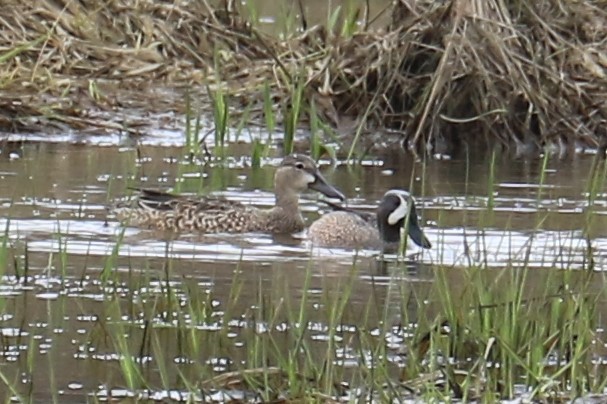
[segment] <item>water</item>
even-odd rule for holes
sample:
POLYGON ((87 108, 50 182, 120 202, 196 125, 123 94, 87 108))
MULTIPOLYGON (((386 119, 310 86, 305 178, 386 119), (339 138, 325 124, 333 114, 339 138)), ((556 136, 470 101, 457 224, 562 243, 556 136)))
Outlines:
MULTIPOLYGON (((386 190, 397 187, 409 189, 412 183, 428 237, 435 247, 429 251, 416 250, 416 262, 446 265, 467 265, 469 261, 490 258, 490 265, 499 267, 508 263, 525 262, 538 267, 578 267, 583 265, 586 246, 583 230, 589 205, 587 180, 592 161, 591 157, 581 157, 571 162, 551 163, 546 171, 545 185, 539 186, 541 162, 497 161, 495 187, 489 191, 489 154, 470 162, 458 160, 428 162, 422 179, 422 165, 405 158, 387 154, 382 161, 364 161, 361 167, 351 168, 342 163, 331 165, 329 161, 321 160, 321 167, 331 181, 341 188, 349 198, 348 205, 371 211, 386 190), (489 204, 493 205, 493 214, 486 214, 489 204)), ((129 185, 168 189, 175 188, 184 192, 218 193, 228 198, 261 207, 271 207, 273 202, 272 174, 280 158, 271 158, 261 169, 251 170, 246 155, 233 154, 223 162, 189 162, 180 148, 141 147, 138 152, 131 148, 70 146, 40 143, 24 145, 17 158, 3 158, 0 163, 3 217, 10 217, 9 234, 11 238, 28 241, 30 250, 47 253, 57 250, 61 243, 68 253, 105 257, 112 248, 121 227, 111 217, 108 223, 106 207, 112 199, 125 196, 129 185)), ((177 257, 203 261, 259 260, 308 261, 310 246, 302 234, 276 241, 270 236, 185 236, 172 241, 168 249, 149 231, 126 229, 123 253, 131 257, 177 257)), ((606 247, 605 204, 600 195, 593 205, 595 215, 590 235, 597 252, 606 247)), ((327 209, 313 193, 304 196, 302 209, 310 221, 327 209)), ((315 250, 312 254, 333 257, 338 261, 351 255, 338 250, 315 250)), ((7 227, 6 219, 0 225, 7 227)))
MULTIPOLYGON (((540 188, 541 161, 496 160, 495 186, 489 199, 491 154, 476 154, 470 159, 428 161, 425 170, 409 156, 393 151, 355 167, 321 161, 321 171, 350 198, 349 205, 372 209, 388 188, 413 186, 425 231, 434 246, 431 251, 410 250, 403 265, 390 255, 385 262, 378 261, 375 251, 313 250, 303 234, 290 236, 248 235, 183 235, 174 239, 153 231, 120 227, 105 209, 110 200, 126 195, 129 184, 155 188, 175 187, 185 192, 212 192, 263 208, 273 204, 272 175, 279 158, 268 159, 259 170, 250 169, 243 145, 228 148, 224 162, 188 162, 181 148, 145 146, 139 148, 31 142, 0 153, 0 225, 6 232, 9 252, 0 284, 0 334, 2 341, 3 374, 22 392, 33 386, 34 397, 127 397, 135 393, 125 386, 117 343, 109 328, 122 326, 128 341, 154 385, 163 386, 162 360, 171 364, 168 373, 174 377, 176 370, 193 377, 205 366, 218 374, 249 363, 247 335, 274 332, 288 334, 296 325, 289 318, 278 317, 275 322, 250 321, 250 312, 263 301, 262 290, 278 302, 285 296, 303 299, 303 286, 308 284, 306 296, 313 308, 327 304, 324 295, 348 282, 354 262, 356 267, 350 322, 343 325, 340 343, 357 327, 357 314, 374 300, 380 309, 367 315, 367 323, 376 325, 384 306, 395 300, 395 286, 412 290, 430 300, 434 264, 447 268, 448 282, 455 289, 464 288, 466 279, 459 267, 479 262, 497 270, 510 265, 538 268, 529 274, 530 291, 541 289, 549 271, 587 267, 586 234, 582 234, 589 205, 587 191, 592 158, 584 155, 567 162, 550 161, 540 188), (180 328, 184 324, 206 339, 201 352, 195 355, 186 346, 180 328), (199 303, 204 321, 174 310, 199 303), (146 327, 153 327, 155 339, 146 340, 146 327), (154 346, 163 347, 164 358, 158 358, 154 346), (237 299, 232 301, 236 285, 241 285, 237 299), (118 251, 114 251, 118 237, 124 238, 118 251), (492 215, 487 213, 490 202, 494 207, 492 215), (228 334, 218 332, 227 324, 228 334)), ((596 263, 596 288, 602 288, 603 257, 607 248, 604 195, 599 195, 590 232, 596 263)), ((322 316, 312 311, 307 324, 311 343, 321 358, 331 335, 322 316)), ((399 344, 412 331, 395 327, 387 342, 394 365, 400 367, 399 344)), ((184 399, 187 389, 178 385, 145 392, 150 399, 184 399)), ((326 209, 315 194, 306 194, 301 207, 309 221, 326 209)), ((339 348, 337 365, 349 368, 360 365, 359 353, 346 346, 339 348)), ((399 311, 394 309, 390 317, 398 323, 399 311)))

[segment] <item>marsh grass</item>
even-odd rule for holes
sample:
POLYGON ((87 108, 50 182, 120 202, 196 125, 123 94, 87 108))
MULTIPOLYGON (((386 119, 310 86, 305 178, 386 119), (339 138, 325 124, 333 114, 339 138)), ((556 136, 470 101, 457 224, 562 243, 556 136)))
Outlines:
MULTIPOLYGON (((605 356, 602 310, 605 301, 604 276, 594 271, 590 258, 582 270, 537 269, 513 256, 513 264, 496 270, 488 264, 490 257, 472 258, 464 268, 430 267, 433 283, 424 291, 409 286, 406 260, 388 261, 388 272, 360 279, 362 269, 356 256, 342 274, 324 276, 311 261, 302 278, 279 266, 270 279, 259 277, 257 283, 248 283, 243 262, 235 264, 227 295, 220 299, 214 288, 179 276, 178 262, 170 258, 170 242, 165 243, 165 258, 132 265, 130 261, 127 281, 121 281, 118 269, 124 270, 122 229, 99 275, 105 298, 97 323, 85 340, 99 351, 115 353, 117 366, 108 381, 141 398, 150 392, 176 389, 193 397, 210 396, 218 390, 236 396, 246 391, 259 401, 279 400, 324 401, 333 399, 399 401, 409 398, 430 401, 453 400, 489 402, 518 397, 523 387, 529 400, 567 400, 594 392, 605 394, 607 372, 600 360, 605 356), (362 282, 371 282, 371 295, 358 293, 362 282), (387 345, 397 339, 398 347, 387 345)), ((478 217, 478 233, 492 225, 499 176, 495 153, 488 164, 487 213, 478 217)), ((588 185, 587 225, 592 226, 592 204, 600 200, 606 174, 605 165, 597 160, 588 185)), ((0 263, 4 276, 11 265, 29 267, 27 244, 21 265, 9 259, 14 254, 6 228, 0 251, 0 263)), ((0 372, 7 394, 26 401, 34 396, 35 389, 23 392, 18 376, 0 372)), ((66 278, 70 264, 59 235, 59 254, 49 254, 49 263, 56 262, 58 278, 66 278)), ((542 164, 536 200, 539 206, 548 188, 548 158, 542 164)), ((44 365, 35 362, 33 354, 27 357, 27 371, 33 373, 60 360, 55 351, 44 365)), ((49 368, 45 375, 54 399, 59 403, 56 368, 49 368)), ((49 302, 47 310, 51 327, 63 327, 61 312, 54 314, 49 302)), ((537 213, 535 226, 542 224, 543 214, 537 213)), ((5 309, 5 298, 1 298, 0 307, 5 309)), ((413 172, 409 185, 416 184, 413 172)))
POLYGON ((302 104, 303 100, 304 86, 303 81, 299 80, 292 85, 291 92, 292 96, 289 101, 286 102, 283 107, 283 114, 285 118, 284 123, 284 143, 283 147, 285 155, 292 152, 295 138, 295 135, 300 122, 300 115, 304 106, 302 104))
MULTIPOLYGON (((389 299, 378 289, 379 300, 359 301, 356 296, 358 270, 354 267, 338 284, 323 285, 323 294, 313 293, 312 271, 308 271, 298 298, 292 296, 288 277, 280 276, 272 281, 275 287, 269 288, 261 280, 257 287, 257 302, 244 312, 237 310, 243 286, 236 270, 229 297, 219 319, 209 304, 211 295, 189 287, 185 295, 186 306, 171 304, 168 291, 154 296, 153 304, 136 303, 135 311, 146 312, 150 354, 160 375, 161 385, 156 387, 143 377, 138 360, 126 338, 125 324, 107 325, 114 338, 114 348, 121 353, 121 368, 126 385, 135 392, 143 385, 156 389, 170 387, 169 376, 176 371, 165 351, 162 333, 177 334, 181 355, 199 362, 205 358, 232 357, 232 371, 224 377, 213 372, 208 361, 196 366, 200 373, 179 371, 180 384, 192 392, 211 394, 211 388, 229 391, 234 388, 253 392, 266 401, 285 396, 291 399, 309 399, 357 394, 360 400, 371 397, 383 400, 415 396, 441 400, 452 398, 492 400, 514 397, 517 384, 531 388, 530 398, 573 397, 605 385, 604 371, 591 364, 592 342, 598 337, 595 307, 604 296, 602 291, 592 287, 590 274, 582 274, 576 282, 568 271, 554 271, 547 277, 542 290, 529 289, 527 268, 507 268, 489 273, 485 268, 467 268, 462 272, 464 288, 457 291, 449 281, 451 269, 435 269, 436 282, 428 296, 415 296, 403 289, 389 299), (398 354, 387 349, 383 341, 395 326, 409 328, 409 316, 413 312, 417 318, 417 328, 404 340, 405 366, 401 368, 393 363, 398 354), (228 337, 230 319, 241 323, 239 334, 244 346, 238 349, 228 337), (178 321, 168 322, 168 328, 151 325, 158 315, 170 310, 178 321), (357 367, 343 367, 338 352, 353 352, 357 367), (390 305, 401 306, 402 302, 409 302, 406 312, 399 313, 397 325, 390 305), (195 331, 206 325, 220 328, 212 332, 195 331), (353 308, 362 304, 363 312, 353 308)), ((112 318, 126 318, 118 303, 112 305, 112 318)))
POLYGON ((172 88, 208 89, 205 101, 213 115, 217 145, 224 144, 230 104, 245 122, 262 123, 261 114, 250 114, 241 107, 261 105, 269 90, 274 109, 281 109, 287 148, 296 126, 309 129, 308 105, 316 101, 317 113, 328 126, 337 130, 341 121, 355 121, 351 129, 344 130, 342 144, 351 158, 368 134, 391 133, 410 150, 450 152, 464 144, 503 144, 520 153, 558 149, 567 154, 576 142, 605 151, 603 129, 607 116, 603 101, 606 81, 603 40, 607 15, 600 1, 570 2, 551 0, 544 7, 529 2, 419 1, 413 6, 400 0, 379 13, 388 21, 378 29, 370 27, 378 16, 370 15, 366 1, 350 0, 328 11, 326 21, 314 26, 308 25, 301 3, 278 11, 275 33, 262 32, 254 2, 228 3, 214 8, 207 3, 173 2, 169 14, 164 3, 143 3, 133 0, 100 8, 87 4, 70 4, 60 9, 47 0, 37 0, 33 3, 17 2, 1 11, 0 37, 9 45, 0 51, 2 91, 0 105, 5 113, 0 125, 11 130, 88 129, 139 134, 149 117, 116 117, 114 97, 130 99, 128 105, 153 113, 172 109, 186 114, 185 100, 178 93, 172 100, 154 93, 160 81, 172 88), (108 118, 88 116, 89 106, 109 113, 108 118), (34 12, 44 23, 27 19, 34 12), (120 49, 112 38, 121 38, 120 49), (126 86, 123 77, 135 84, 126 86))
MULTIPOLYGON (((358 260, 354 257, 350 270, 335 277, 320 276, 311 264, 297 280, 278 269, 271 278, 259 278, 257 284, 246 283, 237 265, 226 298, 218 300, 212 287, 201 288, 197 281, 175 280, 175 263, 169 256, 168 244, 166 257, 128 275, 128 284, 104 271, 115 273, 120 257, 110 254, 100 277, 108 297, 99 318, 86 340, 98 352, 115 352, 118 367, 108 380, 141 398, 154 391, 176 390, 198 397, 222 391, 238 397, 243 391, 267 402, 285 397, 291 400, 322 400, 344 398, 355 401, 373 399, 384 401, 411 398, 443 401, 453 399, 488 401, 516 397, 524 385, 529 399, 574 398, 592 391, 602 393, 607 381, 606 370, 594 360, 600 358, 604 326, 597 310, 605 301, 600 275, 591 271, 546 270, 513 265, 498 270, 485 267, 483 262, 463 268, 431 268, 434 281, 425 291, 412 288, 405 281, 408 262, 389 261, 389 286, 371 284, 372 294, 359 295, 358 291, 362 287, 358 260), (395 338, 400 341, 397 348, 386 343, 395 338)), ((16 378, 12 383, 7 374, 0 372, 0 378, 10 394, 25 399, 36 389, 24 394, 16 378)), ((64 327, 52 319, 63 317, 56 313, 47 321, 55 327, 64 327)), ((48 383, 55 383, 54 369, 47 370, 48 383)), ((56 351, 49 356, 49 366, 56 362, 56 351)), ((113 251, 122 249, 120 237, 113 251)), ((35 372, 41 364, 29 363, 35 372)))
POLYGON ((0 245, 0 277, 2 277, 6 274, 6 270, 8 267, 8 260, 10 256, 9 239, 10 219, 7 219, 1 244, 0 245))
POLYGON ((335 153, 332 148, 324 143, 321 134, 332 130, 320 119, 315 102, 311 102, 309 109, 310 123, 310 156, 315 159, 319 159, 326 154, 332 159, 335 159, 335 153))
POLYGON ((185 100, 185 107, 186 111, 185 116, 185 151, 193 158, 200 153, 200 141, 204 141, 204 139, 200 139, 201 125, 201 117, 200 113, 196 113, 193 107, 190 93, 186 91, 185 100))
POLYGON ((276 118, 274 110, 274 104, 272 98, 271 89, 269 84, 265 81, 263 89, 263 114, 266 128, 270 136, 274 133, 276 126, 276 118))
MULTIPOLYGON (((0 278, 5 278, 9 265, 8 260, 11 255, 11 249, 9 245, 9 220, 7 220, 6 228, 2 237, 2 241, 0 245, 0 278)), ((7 392, 6 401, 10 396, 22 401, 24 397, 20 394, 19 383, 19 375, 16 375, 11 379, 10 375, 6 373, 0 368, 0 379, 7 392)), ((6 301, 4 298, 0 298, 0 313, 6 313, 6 301)))
POLYGON ((228 132, 229 108, 224 92, 219 89, 210 94, 212 101, 213 109, 215 150, 222 150, 225 145, 226 140, 226 136, 228 132))
POLYGON ((261 167, 261 163, 263 158, 267 156, 268 150, 267 144, 264 143, 258 139, 255 139, 252 144, 251 164, 252 168, 256 169, 261 167))

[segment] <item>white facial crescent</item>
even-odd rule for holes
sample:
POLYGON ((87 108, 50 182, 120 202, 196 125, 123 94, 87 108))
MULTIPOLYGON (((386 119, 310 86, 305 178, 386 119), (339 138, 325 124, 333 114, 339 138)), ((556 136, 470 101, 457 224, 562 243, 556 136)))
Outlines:
POLYGON ((404 198, 400 195, 396 193, 392 193, 399 198, 400 202, 398 207, 388 216, 388 224, 394 225, 400 220, 406 217, 408 210, 408 205, 404 198))
POLYGON ((304 175, 304 179, 306 182, 306 183, 310 184, 314 183, 316 179, 315 176, 307 172, 304 175))

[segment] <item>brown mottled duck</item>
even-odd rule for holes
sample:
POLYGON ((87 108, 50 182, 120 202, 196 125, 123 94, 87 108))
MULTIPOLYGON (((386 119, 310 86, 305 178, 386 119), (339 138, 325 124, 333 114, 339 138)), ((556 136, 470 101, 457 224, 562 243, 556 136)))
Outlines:
POLYGON ((129 203, 118 203, 112 210, 121 222, 131 226, 180 232, 219 233, 244 233, 248 232, 279 233, 294 233, 302 231, 306 225, 299 209, 299 195, 308 190, 315 190, 331 198, 345 199, 343 194, 325 180, 314 161, 307 156, 294 154, 285 157, 276 171, 274 179, 275 193, 275 206, 270 209, 261 209, 217 196, 189 197, 152 190, 140 189, 139 197, 129 203))

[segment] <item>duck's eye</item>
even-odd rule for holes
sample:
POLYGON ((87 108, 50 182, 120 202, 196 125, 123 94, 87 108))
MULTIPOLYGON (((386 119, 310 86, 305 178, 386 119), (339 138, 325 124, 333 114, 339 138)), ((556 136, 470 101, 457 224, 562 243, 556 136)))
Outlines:
POLYGON ((304 169, 304 167, 303 163, 299 162, 300 163, 296 163, 295 167, 298 169, 304 169))

